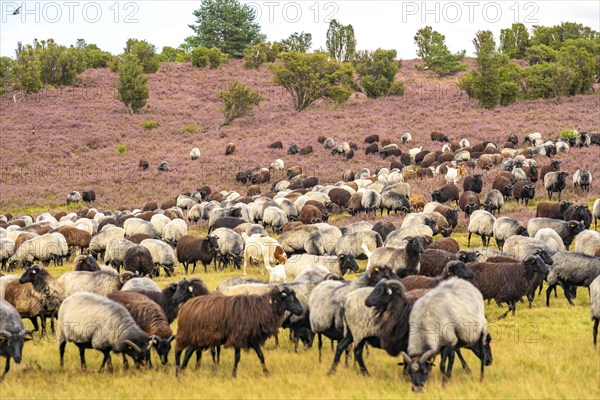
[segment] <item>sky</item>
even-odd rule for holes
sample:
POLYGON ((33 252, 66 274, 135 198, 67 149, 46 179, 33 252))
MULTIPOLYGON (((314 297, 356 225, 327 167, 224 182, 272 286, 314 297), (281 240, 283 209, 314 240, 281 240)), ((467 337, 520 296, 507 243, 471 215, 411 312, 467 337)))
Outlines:
MULTIPOLYGON (((466 50, 468 56, 474 53, 472 40, 478 30, 490 29, 497 39, 501 30, 516 22, 522 22, 531 30, 533 25, 552 26, 566 21, 581 23, 600 32, 600 1, 470 1, 379 1, 357 0, 348 1, 256 0, 258 1, 240 1, 256 10, 257 20, 269 41, 280 40, 295 32, 310 32, 313 38, 313 49, 324 48, 329 21, 334 18, 343 24, 353 24, 358 49, 397 49, 399 59, 416 59, 416 48, 413 38, 417 30, 428 25, 445 35, 448 47, 453 51, 466 50)), ((35 39, 53 38, 58 44, 71 45, 80 37, 114 54, 120 54, 128 38, 144 39, 157 46, 159 50, 164 46, 178 47, 193 32, 188 26, 196 21, 191 11, 200 8, 201 0, 187 1, 149 0, 139 1, 98 0, 32 1, 16 1, 0 0, 0 56, 14 57, 17 42, 30 43, 35 39), (21 6, 20 13, 13 16, 14 10, 21 6)))

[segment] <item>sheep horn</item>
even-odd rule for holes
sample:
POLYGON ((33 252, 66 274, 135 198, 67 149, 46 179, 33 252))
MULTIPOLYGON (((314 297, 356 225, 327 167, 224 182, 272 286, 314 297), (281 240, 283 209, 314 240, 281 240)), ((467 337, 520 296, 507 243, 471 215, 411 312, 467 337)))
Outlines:
POLYGON ((433 358, 437 355, 436 354, 435 350, 431 349, 430 349, 421 356, 421 360, 425 361, 426 362, 430 362, 430 358, 432 363, 433 362, 433 358))
POLYGON ((24 340, 33 340, 33 332, 27 329, 23 329, 20 333, 19 331, 19 336, 23 337, 24 340))
POLYGON ((136 345, 136 344, 129 340, 125 340, 123 343, 126 345, 130 346, 133 350, 139 353, 143 352, 142 351, 139 346, 136 345))
POLYGON ((12 333, 9 332, 5 330, 1 330, 3 331, 0 331, 0 338, 4 339, 12 336, 12 333))
POLYGON ((176 337, 175 335, 174 335, 172 335, 167 339, 170 344, 174 339, 175 341, 176 337))
POLYGON ((403 351, 401 354, 403 358, 405 364, 410 364, 412 361, 411 357, 405 352, 403 351))

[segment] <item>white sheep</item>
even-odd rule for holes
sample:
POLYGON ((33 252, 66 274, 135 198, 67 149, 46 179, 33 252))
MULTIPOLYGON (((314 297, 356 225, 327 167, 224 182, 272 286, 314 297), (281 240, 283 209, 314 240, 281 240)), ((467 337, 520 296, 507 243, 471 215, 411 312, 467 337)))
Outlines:
POLYGON ((470 247, 470 242, 472 234, 475 233, 481 236, 484 248, 485 247, 489 246, 489 242, 491 237, 493 237, 493 228, 496 218, 490 213, 486 211, 482 210, 476 210, 471 214, 468 227, 468 247, 470 247))
POLYGON ((190 160, 196 160, 201 156, 201 152, 199 148, 195 147, 190 152, 190 160))
POLYGON ((187 235, 188 228, 186 222, 181 219, 177 218, 170 222, 165 225, 162 232, 162 239, 169 244, 173 246, 184 236, 187 235))

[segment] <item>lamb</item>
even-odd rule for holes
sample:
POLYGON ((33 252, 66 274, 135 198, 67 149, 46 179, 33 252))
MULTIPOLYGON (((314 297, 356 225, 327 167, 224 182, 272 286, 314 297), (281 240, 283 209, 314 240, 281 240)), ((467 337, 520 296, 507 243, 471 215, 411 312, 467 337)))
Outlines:
POLYGON ((577 169, 573 176, 574 189, 576 192, 579 187, 582 193, 589 193, 589 189, 591 185, 592 181, 592 176, 590 172, 586 170, 577 169))
POLYGON ((600 275, 591 283, 589 287, 590 291, 590 312, 593 323, 594 321, 593 330, 593 338, 594 348, 598 347, 597 346, 598 326, 600 322, 600 275))
POLYGON ((500 217, 495 220, 493 227, 493 235, 497 244, 498 249, 502 249, 506 240, 511 237, 517 235, 523 236, 527 236, 527 227, 519 221, 508 217, 500 217))
POLYGON ((235 360, 231 377, 236 377, 241 349, 253 348, 261 363, 264 374, 269 375, 261 348, 268 337, 276 334, 283 321, 285 310, 297 315, 302 314, 302 308, 293 291, 285 287, 271 289, 266 295, 258 296, 203 296, 194 298, 188 301, 182 306, 179 316, 177 339, 175 351, 175 357, 178 373, 185 369, 191 356, 195 351, 217 346, 234 347, 235 351, 235 360), (181 352, 187 348, 183 362, 181 362, 181 352))
POLYGON ((326 268, 331 272, 342 278, 348 271, 358 272, 359 268, 353 255, 351 254, 341 254, 338 256, 318 256, 306 254, 294 255, 288 259, 285 265, 285 274, 288 281, 293 281, 306 267, 313 265, 318 265, 326 268))
POLYGON ((464 251, 452 252, 441 249, 433 249, 429 247, 425 249, 421 255, 420 267, 419 270, 419 275, 430 277, 436 277, 442 274, 445 270, 448 263, 452 261, 459 261, 466 263, 476 261, 477 256, 476 252, 468 252, 464 251))
POLYGON ((535 195, 535 184, 530 181, 517 181, 513 187, 512 191, 512 195, 518 203, 522 203, 528 206, 529 201, 534 199, 535 195))
POLYGON ((536 210, 536 217, 541 217, 557 219, 563 219, 565 211, 573 204, 565 201, 557 202, 549 202, 543 201, 538 203, 536 210))
POLYGON ((32 332, 26 329, 23 324, 21 317, 15 308, 5 300, 0 299, 0 355, 6 358, 5 368, 3 373, 0 377, 0 382, 3 381, 10 368, 10 363, 11 357, 17 364, 21 364, 23 347, 25 341, 33 340, 32 332))
POLYGON ((123 260, 123 266, 125 271, 129 271, 137 276, 149 276, 156 273, 155 263, 151 251, 145 246, 133 244, 133 245, 129 247, 125 253, 123 260))
POLYGON ((375 267, 388 267, 400 278, 410 275, 414 275, 419 273, 421 255, 424 250, 424 246, 423 239, 419 237, 412 237, 404 240, 401 248, 383 247, 374 250, 368 259, 367 269, 375 267))
POLYGON ((474 192, 479 194, 482 192, 483 186, 483 178, 481 174, 474 174, 476 175, 472 175, 465 177, 463 184, 463 191, 469 191, 474 192))
POLYGON ((93 348, 102 352, 104 356, 100 371, 106 366, 111 373, 113 370, 110 352, 124 353, 133 358, 137 367, 141 366, 148 357, 147 344, 149 339, 147 334, 140 329, 125 307, 109 299, 93 293, 76 293, 66 298, 58 313, 59 329, 57 333, 57 339, 59 344, 60 362, 61 370, 64 366, 64 355, 67 342, 74 342, 80 348, 81 368, 86 369, 85 354, 85 348, 93 348))
POLYGON ((207 271, 207 264, 214 263, 216 271, 216 252, 218 245, 217 236, 213 234, 214 235, 201 238, 191 235, 187 235, 181 238, 177 244, 176 248, 178 261, 183 264, 186 276, 188 273, 189 264, 193 264, 192 274, 195 270, 196 264, 199 260, 203 265, 206 274, 207 271))
POLYGON ((557 252, 561 251, 565 251, 565 247, 563 242, 561 238, 553 229, 547 228, 542 228, 537 231, 534 237, 534 239, 544 242, 551 247, 553 251, 557 252))
POLYGON ((516 302, 529 292, 536 273, 544 275, 548 273, 548 268, 542 259, 537 255, 530 255, 521 262, 504 262, 500 263, 486 262, 481 262, 469 263, 468 266, 476 273, 472 283, 481 291, 484 299, 494 299, 499 303, 506 302, 508 305, 508 310, 499 318, 505 318, 511 310, 515 316, 516 308, 516 302))
POLYGON ((586 254, 592 256, 600 257, 600 233, 595 231, 589 230, 585 230, 577 235, 575 239, 575 247, 574 251, 580 253, 586 254))
POLYGON ((455 201, 458 206, 459 194, 459 188, 454 184, 449 184, 444 186, 438 190, 433 191, 431 195, 432 201, 436 201, 442 204, 451 201, 455 201))
POLYGON ((482 237, 483 246, 485 247, 489 246, 489 242, 493 234, 493 228, 496 218, 490 213, 486 211, 482 210, 478 210, 473 213, 469 221, 468 229, 467 229, 469 233, 468 238, 468 247, 470 247, 470 240, 473 233, 477 234, 482 237))
POLYGON ((303 248, 308 254, 321 256, 319 255, 329 254, 333 252, 336 242, 342 237, 342 233, 340 229, 334 226, 329 226, 319 229, 309 234, 308 238, 305 240, 303 248))
POLYGON ((190 156, 189 154, 190 160, 194 161, 198 159, 200 157, 201 153, 200 149, 196 147, 190 151, 190 156))
POLYGON ((383 242, 379 233, 372 231, 368 231, 356 232, 342 236, 336 243, 333 250, 333 254, 339 255, 342 254, 351 254, 355 257, 366 256, 363 245, 371 252, 377 248, 382 246, 383 242))
POLYGON ((471 215, 476 210, 480 209, 481 205, 479 197, 477 193, 468 191, 466 191, 461 194, 458 204, 460 209, 464 212, 467 217, 471 215))
MULTIPOLYGON (((115 301, 125 307, 137 325, 148 335, 151 347, 155 348, 163 365, 166 365, 168 361, 168 354, 171 348, 171 343, 175 338, 169 324, 166 314, 158 304, 141 293, 118 291, 107 295, 108 299, 115 301)), ((149 351, 147 354, 147 361, 150 367, 152 367, 149 351)))
POLYGON ((98 294, 104 296, 115 291, 120 290, 124 283, 134 275, 130 272, 126 272, 119 275, 114 271, 102 270, 97 272, 79 271, 69 272, 65 273, 58 278, 58 282, 63 286, 65 298, 75 293, 84 292, 89 292, 98 294))
POLYGON ((550 293, 558 284, 563 287, 565 296, 571 305, 574 305, 571 292, 570 287, 578 286, 589 287, 596 277, 600 276, 600 258, 580 253, 566 252, 559 252, 551 256, 554 264, 547 277, 548 287, 546 290, 546 305, 550 306, 550 293))
POLYGON ((585 229, 584 223, 576 221, 561 221, 548 218, 534 218, 529 220, 527 230, 530 237, 534 237, 538 230, 545 228, 550 228, 556 231, 561 238, 568 251, 574 237, 585 229))
POLYGON ((488 192, 485 197, 483 203, 483 208, 487 211, 493 214, 495 213, 499 214, 501 210, 504 205, 504 197, 500 191, 496 190, 491 190, 493 191, 488 192))
POLYGON ((243 232, 242 236, 245 242, 243 269, 243 274, 247 276, 247 264, 253 262, 258 264, 260 273, 264 273, 262 265, 270 267, 279 264, 285 264, 287 257, 285 252, 276 239, 261 235, 255 235, 249 236, 243 232))
POLYGON ((558 194, 558 200, 560 203, 561 197, 561 192, 565 189, 567 176, 570 175, 566 172, 562 171, 552 172, 547 173, 544 177, 544 186, 548 193, 549 200, 552 200, 552 194, 557 191, 558 194))
POLYGON ((409 321, 410 327, 418 327, 409 331, 408 351, 401 354, 411 377, 412 386, 414 391, 420 391, 426 382, 431 366, 431 361, 438 353, 442 352, 442 370, 444 374, 444 380, 450 380, 454 358, 454 351, 462 347, 474 347, 479 353, 481 359, 480 378, 483 379, 485 365, 491 365, 491 351, 489 347, 490 336, 487 329, 488 324, 484 314, 483 297, 474 285, 460 278, 452 278, 445 281, 429 292, 415 302, 410 313, 409 321), (441 335, 428 335, 424 332, 435 332, 438 326, 450 327, 441 335), (444 372, 445 358, 449 358, 447 367, 444 372))

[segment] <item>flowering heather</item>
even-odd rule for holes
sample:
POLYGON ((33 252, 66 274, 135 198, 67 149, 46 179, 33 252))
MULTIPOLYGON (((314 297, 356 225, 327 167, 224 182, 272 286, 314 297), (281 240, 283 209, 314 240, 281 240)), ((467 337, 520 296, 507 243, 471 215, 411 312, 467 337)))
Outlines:
MULTIPOLYGON (((232 61, 215 70, 193 68, 190 63, 163 63, 159 72, 149 76, 150 96, 146 107, 137 115, 129 116, 123 104, 116 99, 117 74, 107 69, 88 70, 81 75, 75 87, 48 89, 15 103, 12 93, 1 96, 0 118, 2 130, 2 145, 0 149, 0 211, 33 205, 57 208, 72 190, 96 190, 98 208, 139 207, 151 200, 159 202, 206 184, 217 190, 246 190, 235 183, 235 172, 255 166, 268 166, 274 159, 282 158, 287 166, 300 165, 306 175, 317 175, 321 183, 340 180, 344 170, 369 167, 372 171, 391 162, 377 156, 364 154, 363 138, 373 133, 397 143, 404 132, 412 133, 413 143, 400 146, 403 151, 420 146, 431 151, 440 150, 440 143, 430 141, 431 130, 442 131, 454 142, 466 137, 472 145, 488 139, 503 144, 512 132, 522 140, 525 134, 539 130, 545 139, 554 139, 566 128, 600 132, 598 117, 600 99, 597 93, 565 98, 558 106, 552 99, 522 102, 492 110, 481 109, 456 87, 456 77, 437 79, 429 72, 418 72, 413 66, 419 61, 404 61, 397 78, 405 82, 406 94, 402 97, 367 99, 360 95, 353 96, 344 106, 321 103, 300 113, 294 111, 290 99, 283 89, 272 85, 272 74, 265 65, 257 70, 245 70, 240 60, 232 61), (216 130, 223 119, 220 102, 214 94, 234 79, 258 89, 267 98, 252 115, 238 119, 232 125, 216 130), (339 141, 355 141, 359 147, 354 159, 349 161, 333 156, 316 141, 321 134, 339 141), (294 142, 300 147, 311 144, 315 151, 307 156, 288 156, 286 150, 294 142), (198 161, 189 161, 189 151, 198 146, 203 154, 198 161), (231 141, 238 148, 233 156, 224 156, 225 147, 231 141), (158 172, 157 167, 164 159, 170 163, 171 172, 158 172), (138 161, 143 158, 151 162, 148 171, 138 170, 138 161), (284 150, 268 149, 267 145, 278 140, 283 142, 284 150), (157 121, 156 129, 143 129, 143 121, 157 121), (199 127, 196 133, 181 130, 188 123, 199 127), (118 156, 116 147, 125 145, 128 151, 118 156)), ((563 161, 562 168, 570 173, 566 199, 576 199, 570 178, 577 168, 589 169, 595 177, 600 178, 599 147, 572 150, 557 157, 563 161)), ((443 185, 443 177, 410 182, 414 192, 423 194, 429 199, 431 190, 443 185)), ((532 209, 525 211, 524 207, 511 207, 511 214, 530 219, 532 209)), ((484 173, 484 194, 489 188, 498 168, 484 173)), ((592 186, 589 199, 598 197, 597 179, 592 186)), ((540 197, 545 194, 542 185, 538 182, 536 195, 540 197)), ((272 181, 283 178, 283 172, 273 174, 272 181)), ((545 157, 537 159, 540 166, 548 162, 545 157)), ((262 191, 267 191, 272 184, 265 184, 262 191)))

